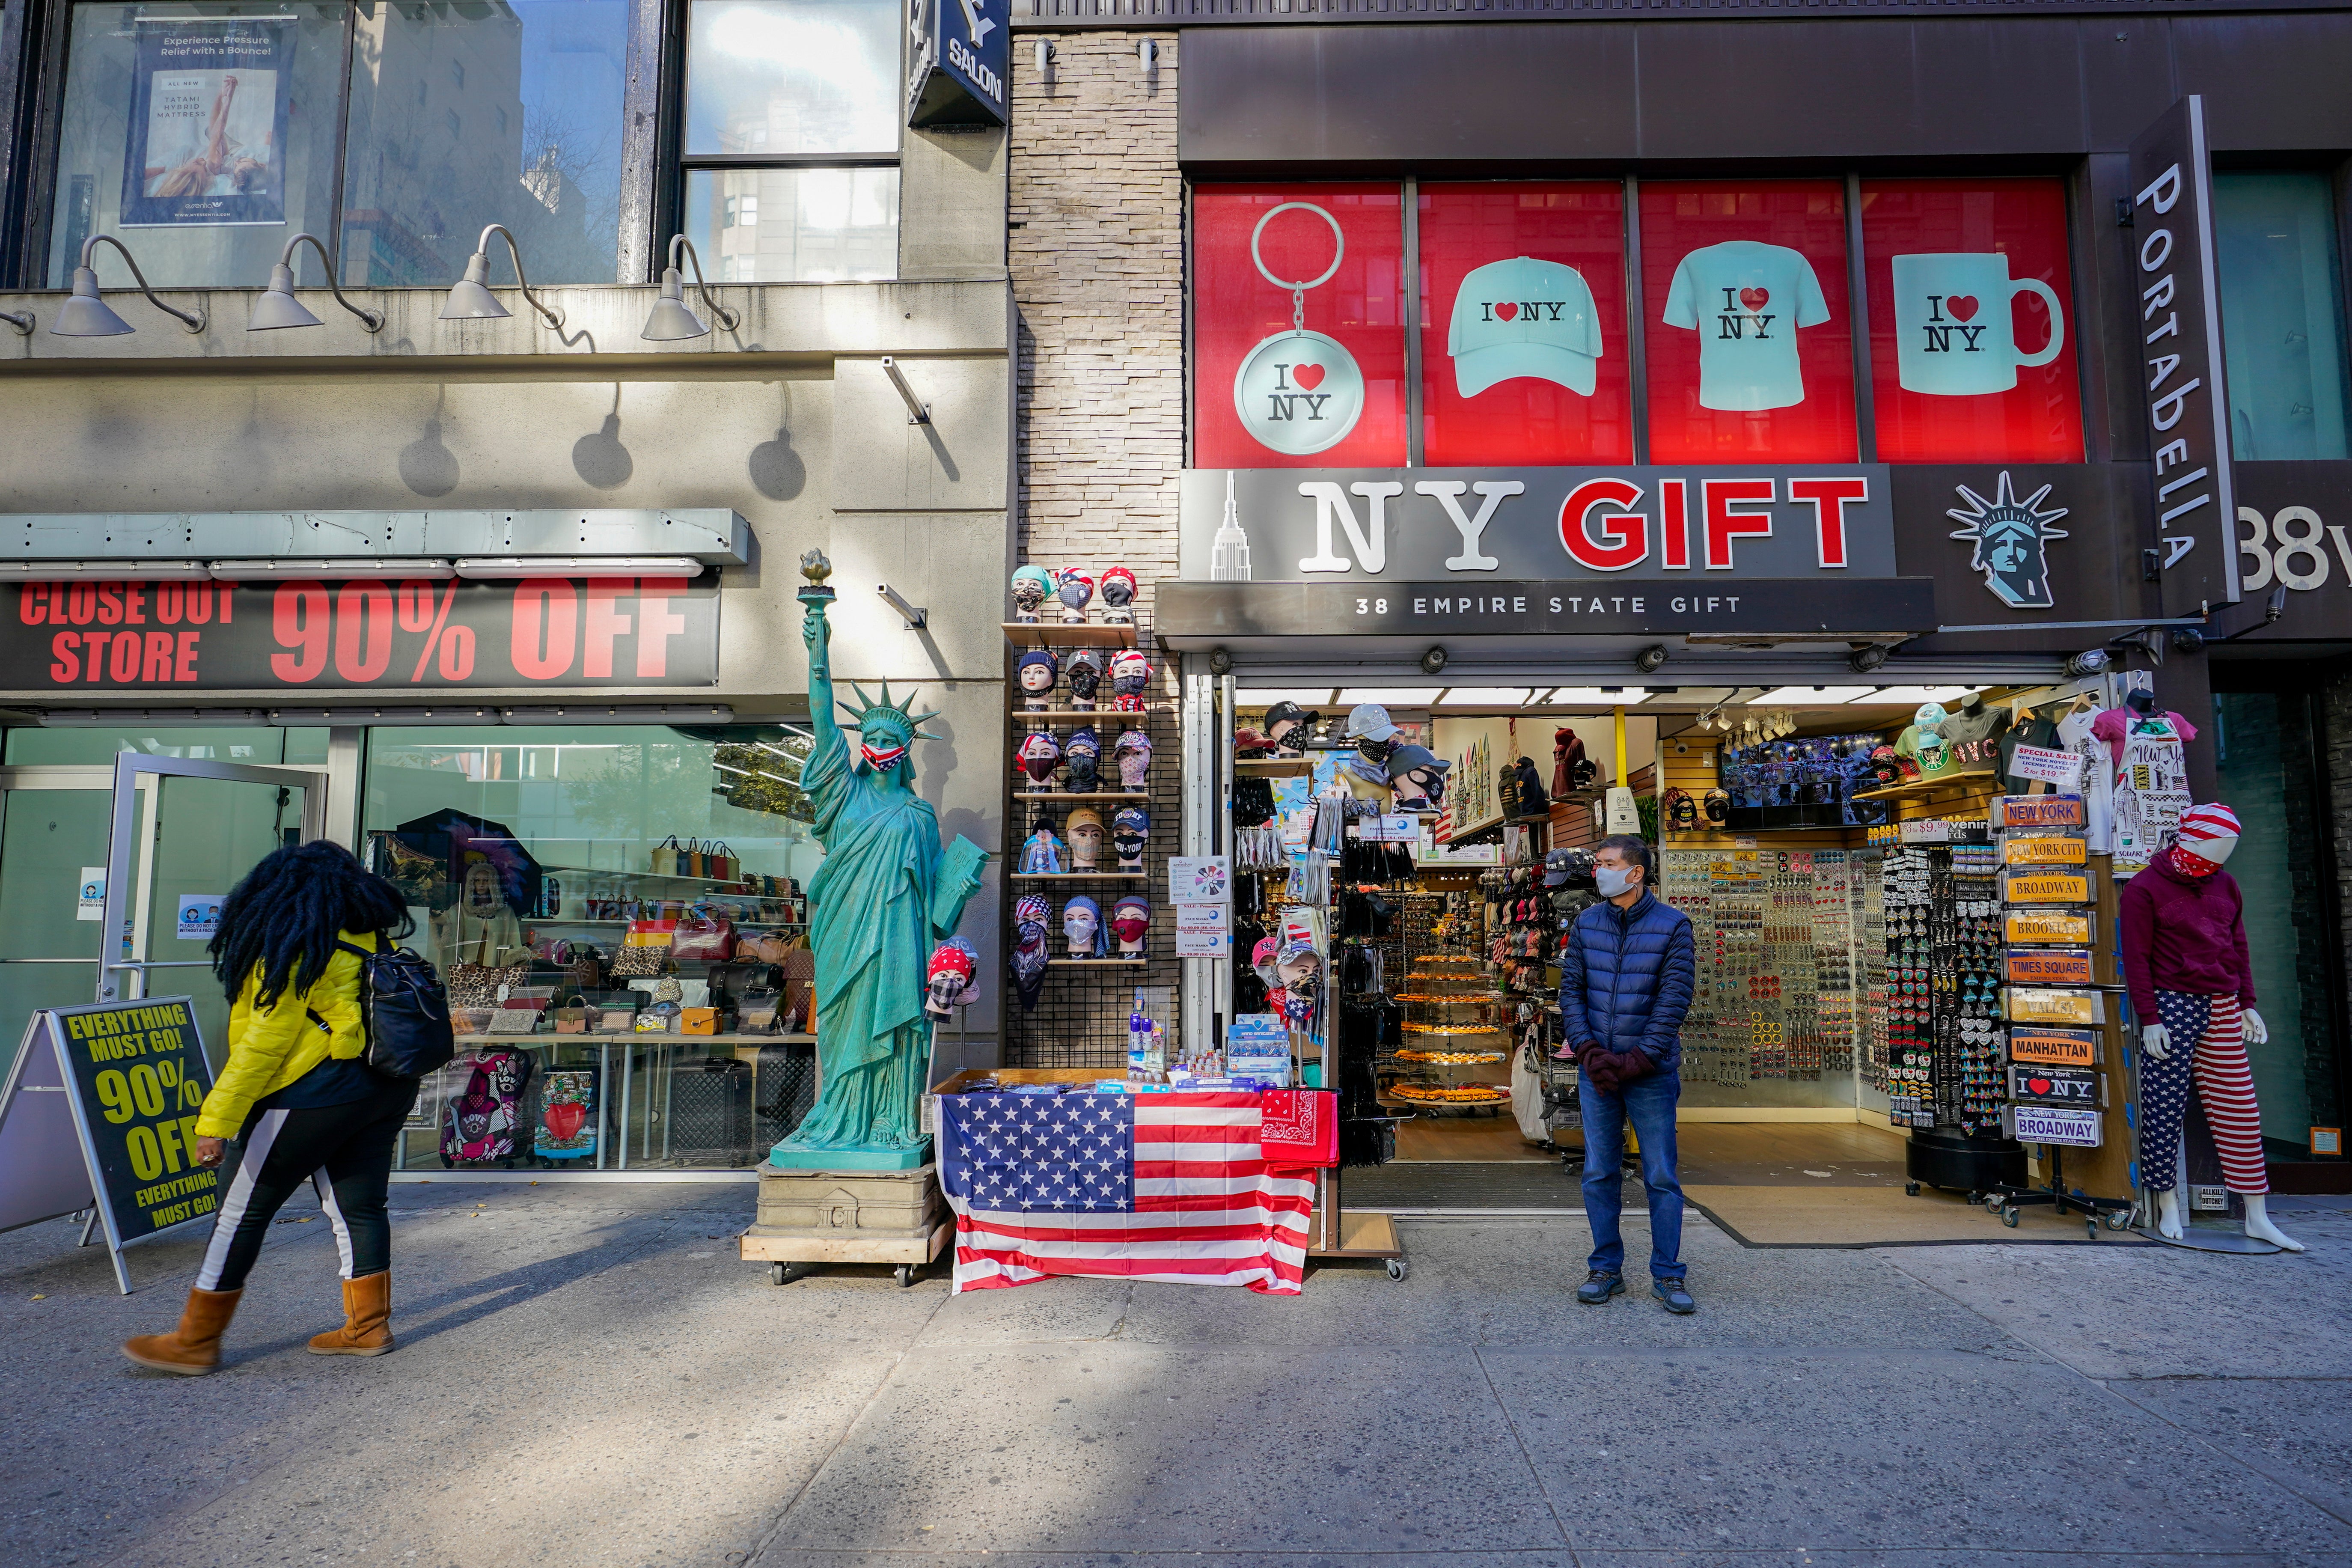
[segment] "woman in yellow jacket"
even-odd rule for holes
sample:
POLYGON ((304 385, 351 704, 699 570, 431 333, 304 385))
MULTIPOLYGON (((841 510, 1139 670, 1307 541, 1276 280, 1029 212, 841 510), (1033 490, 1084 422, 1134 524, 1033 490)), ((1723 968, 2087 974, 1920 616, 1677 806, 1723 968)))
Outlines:
POLYGON ((416 1080, 386 1077, 366 1068, 360 1000, 362 960, 338 943, 371 950, 413 927, 400 891, 335 844, 320 841, 272 852, 227 895, 209 952, 231 1005, 227 1058, 196 1120, 196 1163, 211 1168, 236 1155, 198 1277, 175 1331, 126 1341, 122 1351, 133 1362, 160 1371, 199 1376, 219 1365, 219 1343, 277 1211, 304 1181, 311 1182, 336 1235, 347 1321, 309 1342, 313 1354, 380 1355, 390 1352, 388 1178, 398 1132, 415 1102, 416 1080))

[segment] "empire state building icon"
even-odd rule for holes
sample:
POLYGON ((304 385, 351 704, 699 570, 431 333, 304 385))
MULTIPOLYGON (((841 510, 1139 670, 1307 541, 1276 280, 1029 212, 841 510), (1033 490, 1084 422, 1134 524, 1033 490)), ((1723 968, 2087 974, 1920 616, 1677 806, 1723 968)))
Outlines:
POLYGON ((1234 472, 1228 470, 1225 498, 1221 523, 1213 544, 1211 578, 1213 582, 1244 582, 1252 580, 1248 542, 1238 520, 1234 472))

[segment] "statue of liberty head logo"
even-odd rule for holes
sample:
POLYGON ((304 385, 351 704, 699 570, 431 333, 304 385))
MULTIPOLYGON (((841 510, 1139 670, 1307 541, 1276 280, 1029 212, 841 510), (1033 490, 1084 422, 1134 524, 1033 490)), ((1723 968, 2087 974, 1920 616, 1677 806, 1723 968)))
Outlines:
POLYGON ((1949 536, 1975 542, 1971 566, 1982 572, 1987 588, 2006 605, 2014 609, 2046 609, 2054 605, 2046 547, 2049 541, 2069 536, 2067 531, 2051 526, 2067 514, 2067 509, 2039 510, 2053 487, 2046 484, 2022 501, 2015 498, 2008 471, 2000 474, 1995 499, 1990 502, 1963 484, 1955 488, 1969 509, 1948 509, 1948 515, 1965 526, 1949 536))

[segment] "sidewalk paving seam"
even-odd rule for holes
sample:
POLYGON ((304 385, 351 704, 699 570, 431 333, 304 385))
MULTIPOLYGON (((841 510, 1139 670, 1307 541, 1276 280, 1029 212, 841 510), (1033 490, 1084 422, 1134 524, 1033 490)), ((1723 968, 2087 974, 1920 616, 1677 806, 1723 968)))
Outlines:
MULTIPOLYGON (((785 1526, 793 1510, 833 1464, 865 1415, 873 1411, 913 1351, 920 1345, 923 1335, 954 1295, 952 1290, 943 1295, 898 1350, 859 1408, 844 1424, 819 1462, 811 1468, 779 1510, 771 1528, 747 1553, 727 1552, 727 1562, 746 1568, 761 1561, 785 1526)), ((786 1550, 805 1551, 821 1549, 793 1547, 786 1550)))
POLYGON ((1498 1412, 1511 1432, 1536 1492, 1544 1500, 1547 1513, 1552 1518, 1560 1537, 1559 1549, 1567 1552, 1572 1563, 1581 1564, 1582 1559, 1577 1552, 1570 1534, 1538 1468, 1535 1464, 1525 1437, 1514 1415, 1494 1383, 1492 1372, 1486 1363, 1480 1344, 1473 1343, 1469 1348, 1498 1412))

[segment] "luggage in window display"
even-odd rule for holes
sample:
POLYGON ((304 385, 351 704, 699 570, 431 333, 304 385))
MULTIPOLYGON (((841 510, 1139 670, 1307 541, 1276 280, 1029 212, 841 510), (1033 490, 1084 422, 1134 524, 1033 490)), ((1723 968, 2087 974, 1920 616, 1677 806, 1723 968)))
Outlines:
POLYGON ((750 1066, 732 1057, 680 1061, 668 1075, 667 1158, 679 1165, 734 1167, 751 1163, 758 1152, 754 1146, 753 1072, 750 1066))
POLYGON ((593 1065, 553 1068, 538 1075, 531 1152, 541 1165, 557 1168, 579 1163, 593 1166, 597 1153, 601 1127, 600 1068, 593 1065))

